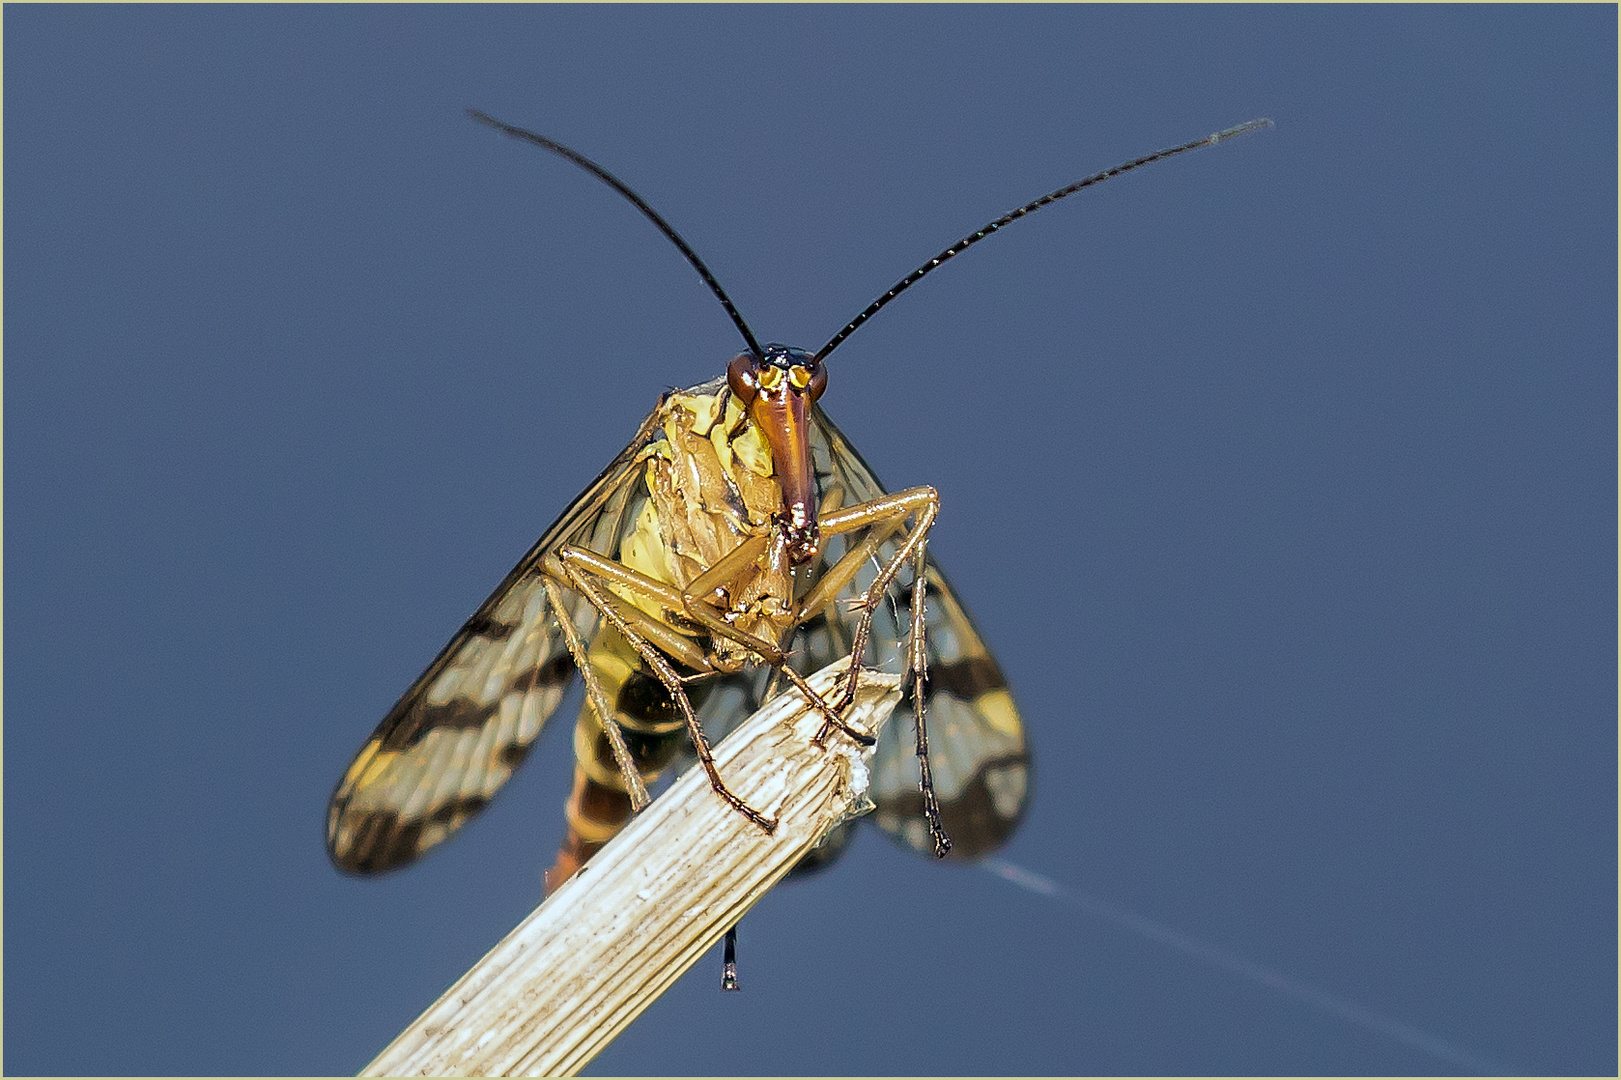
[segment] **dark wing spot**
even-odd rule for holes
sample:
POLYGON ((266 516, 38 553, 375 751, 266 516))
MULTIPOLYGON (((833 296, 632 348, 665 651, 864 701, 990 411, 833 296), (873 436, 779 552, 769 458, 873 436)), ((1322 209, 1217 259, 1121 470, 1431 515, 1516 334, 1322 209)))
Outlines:
POLYGON ((541 687, 560 688, 567 685, 574 673, 574 665, 567 651, 560 653, 526 674, 519 676, 513 684, 516 691, 525 692, 541 687))
POLYGON ((484 807, 487 799, 475 795, 448 801, 435 808, 428 819, 402 819, 395 810, 379 810, 368 813, 357 823, 346 847, 342 852, 329 849, 334 864, 343 871, 368 875, 386 872, 412 861, 420 854, 420 840, 425 827, 429 822, 454 828, 484 807))
POLYGON ((435 808, 430 816, 429 821, 441 824, 454 824, 481 811, 487 803, 487 799, 481 796, 470 796, 451 801, 435 808))
POLYGON ((365 816, 355 828, 349 847, 345 852, 332 852, 334 863, 342 870, 362 874, 380 873, 394 868, 414 858, 417 852, 417 841, 424 825, 419 821, 403 823, 395 811, 376 811, 365 816))
POLYGON ((527 756, 532 744, 507 743, 498 751, 497 758, 499 763, 510 770, 515 770, 527 756))
POLYGON ((516 622, 506 622, 496 619, 493 615, 483 614, 475 614, 463 627, 462 634, 476 636, 495 642, 504 641, 519 629, 520 624, 516 622))
MULTIPOLYGON (((957 798, 940 803, 941 820, 953 843, 949 859, 970 859, 978 857, 1000 846, 1018 825, 1029 798, 1021 799, 1019 812, 1011 818, 998 813, 990 788, 990 777, 1012 770, 1020 785, 1028 785, 1029 756, 1023 752, 985 761, 957 798)), ((877 811, 878 824, 895 835, 905 835, 903 824, 908 819, 924 821, 922 793, 912 791, 889 799, 877 811)))
MULTIPOLYGON (((381 749, 387 751, 404 751, 413 746, 434 728, 477 729, 487 723, 499 708, 499 704, 481 705, 464 698, 455 698, 441 705, 427 705, 419 698, 388 727, 381 737, 381 749)), ((522 693, 541 687, 561 688, 571 679, 574 668, 569 656, 564 653, 517 677, 512 684, 512 690, 522 693)))
POLYGON ((1005 677, 990 656, 983 654, 948 663, 931 665, 924 683, 926 694, 932 694, 942 690, 965 702, 971 702, 987 692, 1006 687, 1005 677))
POLYGON ((463 698, 456 698, 442 705, 427 705, 418 699, 381 737, 381 749, 385 751, 404 751, 413 746, 434 728, 475 729, 482 727, 496 711, 496 705, 483 706, 463 698))

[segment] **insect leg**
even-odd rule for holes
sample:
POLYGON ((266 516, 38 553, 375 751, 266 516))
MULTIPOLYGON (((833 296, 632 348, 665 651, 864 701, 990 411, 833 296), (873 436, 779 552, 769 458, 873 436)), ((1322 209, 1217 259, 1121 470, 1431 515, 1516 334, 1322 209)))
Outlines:
MULTIPOLYGON (((566 545, 557 552, 559 580, 569 581, 569 577, 560 564, 567 562, 569 571, 589 573, 595 578, 648 598, 667 611, 679 613, 683 610, 683 598, 680 592, 625 565, 584 548, 566 545)), ((617 595, 605 594, 607 602, 612 603, 621 617, 635 625, 643 637, 655 647, 691 668, 701 671, 711 668, 704 651, 687 638, 680 629, 635 607, 619 604, 617 595)))
POLYGON ((929 761, 926 714, 927 654, 925 637, 926 537, 921 535, 914 556, 910 643, 914 714, 916 723, 916 740, 915 751, 920 771, 920 787, 926 819, 937 858, 944 858, 951 849, 952 843, 942 824, 929 761))
POLYGON ((651 800, 625 742, 623 734, 598 680, 588 661, 586 649, 562 602, 554 569, 549 566, 543 570, 542 583, 564 635, 570 655, 585 684, 587 696, 607 737, 616 763, 625 782, 633 813, 642 810, 651 800))
POLYGON ((939 501, 937 492, 931 487, 919 487, 866 502, 835 513, 822 523, 823 535, 832 535, 868 526, 880 526, 880 534, 850 551, 825 575, 822 583, 807 597, 804 608, 807 612, 831 602, 836 589, 844 586, 876 548, 875 540, 880 541, 895 530, 907 517, 916 515, 916 523, 897 552, 882 568, 861 599, 859 606, 862 612, 852 643, 852 665, 836 709, 841 712, 855 697, 859 672, 871 631, 872 621, 878 606, 901 567, 922 544, 938 513, 939 501), (821 586, 833 579, 833 587, 826 590, 821 586))
POLYGON ((779 674, 788 679, 808 702, 822 714, 826 724, 839 729, 863 746, 873 745, 874 737, 847 724, 838 713, 849 703, 834 710, 796 671, 787 665, 787 657, 775 642, 740 629, 722 617, 722 611, 712 601, 717 592, 723 593, 745 568, 767 552, 769 538, 764 534, 748 539, 717 562, 682 593, 682 608, 688 616, 712 633, 742 645, 758 655, 779 674))
POLYGON ((874 736, 845 723, 839 712, 849 704, 833 707, 807 683, 803 676, 788 665, 788 655, 784 653, 771 641, 738 629, 724 620, 700 597, 689 594, 689 602, 685 612, 694 620, 713 633, 738 643, 759 654, 763 661, 794 685, 807 702, 824 716, 824 732, 837 728, 863 746, 874 745, 874 736))
MULTIPOLYGON (((925 635, 926 561, 927 535, 938 515, 938 495, 933 488, 922 487, 877 499, 828 516, 822 530, 829 535, 871 525, 874 532, 831 567, 806 600, 804 610, 813 611, 831 602, 859 568, 907 517, 916 515, 916 523, 894 556, 883 566, 860 600, 862 614, 852 642, 852 665, 843 694, 835 706, 841 711, 853 698, 875 611, 907 558, 914 563, 909 651, 917 732, 916 753, 919 762, 921 795, 936 857, 945 857, 952 845, 941 821, 928 756, 926 709, 927 652, 925 635)), ((826 724, 816 738, 823 739, 832 730, 826 724)))
MULTIPOLYGON (((637 714, 634 750, 624 725, 632 720, 609 702, 613 699, 593 658, 594 648, 575 634, 572 641, 565 637, 575 667, 584 674, 589 704, 575 728, 575 778, 566 806, 568 831, 553 866, 546 874, 547 893, 554 891, 619 830, 626 819, 649 803, 643 778, 655 775, 668 758, 668 751, 653 748, 669 745, 662 740, 660 725, 650 716, 637 714)), ((676 628, 606 590, 601 598, 654 645, 690 667, 699 668, 706 664, 705 653, 676 628)), ((540 578, 554 595, 564 589, 576 592, 559 556, 567 547, 545 557, 540 578)), ((635 572, 605 560, 610 578, 616 569, 635 578, 635 572)), ((604 561, 584 549, 574 549, 588 560, 604 561)), ((641 584, 633 579, 627 587, 641 584)))
POLYGON ((592 567, 577 564, 586 563, 579 549, 565 547, 558 554, 572 585, 593 604, 647 663, 679 708, 685 720, 697 757, 704 768, 713 789, 731 806, 768 834, 773 833, 778 822, 751 807, 727 788, 715 764, 711 748, 699 722, 679 675, 661 653, 630 625, 629 621, 612 600, 604 595, 591 578, 592 567))
POLYGON ((736 961, 736 924, 726 931, 724 942, 723 971, 721 986, 722 991, 735 991, 739 990, 736 961))
MULTIPOLYGON (((846 551, 844 555, 823 574, 812 589, 800 602, 800 618, 804 619, 828 607, 868 561, 875 559, 881 546, 903 523, 904 515, 899 515, 875 524, 857 546, 846 551)), ((847 525, 838 532, 859 527, 861 523, 847 525)), ((832 535, 824 527, 823 536, 832 535)))

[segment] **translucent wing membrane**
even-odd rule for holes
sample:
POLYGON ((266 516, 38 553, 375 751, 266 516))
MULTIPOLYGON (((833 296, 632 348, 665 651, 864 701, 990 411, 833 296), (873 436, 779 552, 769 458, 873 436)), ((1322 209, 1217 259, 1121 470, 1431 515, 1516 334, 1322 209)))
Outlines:
MULTIPOLYGON (((345 772, 331 801, 327 822, 328 851, 339 868, 358 873, 378 873, 408 863, 446 838, 486 805, 518 766, 561 699, 575 671, 559 619, 572 619, 603 679, 648 781, 659 771, 659 757, 687 740, 670 703, 588 601, 570 587, 554 590, 566 610, 554 610, 540 572, 546 558, 568 544, 616 559, 647 539, 649 499, 643 463, 665 434, 656 409, 627 449, 542 537, 390 711, 345 772)), ((1017 825, 1026 801, 1029 758, 1019 717, 998 667, 933 559, 927 561, 927 679, 924 685, 935 786, 954 857, 974 858, 997 847, 1017 825)), ((922 853, 932 855, 914 753, 915 699, 910 689, 876 746, 872 790, 878 826, 922 853)), ((855 604, 906 538, 899 532, 885 539, 832 605, 797 626, 789 642, 790 665, 805 675, 849 654, 860 614, 855 604)), ((879 498, 885 489, 819 407, 811 413, 810 448, 822 515, 879 498)), ((768 666, 704 675, 687 686, 703 726, 717 742, 783 683, 768 666)), ((903 566, 876 613, 866 662, 888 671, 906 670, 913 567, 903 566)), ((587 709, 575 736, 583 770, 612 785, 613 759, 592 742, 602 730, 587 709)), ((858 530, 825 537, 819 558, 803 572, 801 594, 866 535, 858 530)), ((612 813, 583 806, 569 820, 599 847, 630 811, 616 802, 612 813)), ((811 869, 836 857, 849 829, 840 830, 802 865, 811 869)), ((724 384, 718 380, 685 392, 717 395, 724 384)))
POLYGON ((451 834, 485 805, 521 761, 573 677, 573 665, 537 574, 517 583, 502 596, 491 615, 469 623, 456 638, 441 667, 412 688, 369 739, 343 777, 328 811, 328 850, 339 867, 358 872, 380 872, 409 861, 451 834))
MULTIPOLYGON (((1021 721, 1002 673, 936 562, 926 561, 927 589, 926 649, 928 676, 923 689, 934 783, 953 858, 977 858, 998 847, 1018 825, 1027 800, 1030 762, 1021 721)), ((910 688, 876 745, 871 789, 877 826, 926 856, 933 856, 919 786, 919 772, 915 752, 915 702, 910 688)), ((887 490, 819 407, 815 410, 811 448, 826 510, 874 499, 887 490)), ((796 662, 803 641, 805 670, 813 670, 847 652, 859 613, 844 601, 858 596, 877 575, 876 561, 891 558, 901 542, 897 537, 880 546, 876 559, 844 592, 826 616, 806 624, 795 641, 796 662)), ((900 573, 875 617, 869 662, 884 670, 905 671, 912 582, 910 566, 900 573)), ((826 558, 835 561, 842 552, 831 537, 826 558)))
POLYGON ((562 592, 567 612, 553 611, 539 574, 543 558, 565 543, 615 551, 637 488, 636 456, 650 435, 646 424, 635 440, 547 531, 393 707, 347 768, 329 804, 326 833, 329 855, 341 869, 374 874, 408 863, 446 838, 482 809, 518 766, 563 695, 575 672, 558 619, 570 617, 586 639, 594 633, 598 616, 591 606, 572 592, 562 592))
MULTIPOLYGON (((1001 672, 934 559, 927 559, 927 654, 929 675, 923 691, 930 733, 930 755, 942 820, 953 844, 950 858, 973 859, 996 849, 1019 824, 1028 796, 1030 760, 1019 715, 1001 672)), ((915 703, 910 686, 875 748, 871 793, 876 809, 872 819, 887 833, 929 858, 934 857, 920 790, 915 748, 915 703)), ((887 539, 828 610, 812 615, 796 631, 789 645, 791 667, 805 675, 849 654, 860 613, 852 603, 870 587, 882 563, 893 557, 904 537, 887 539)), ((887 491, 820 407, 812 411, 811 450, 823 515, 882 496, 887 491)), ((706 729, 718 740, 773 692, 769 669, 705 678, 707 696, 698 711, 706 729)), ((913 570, 908 566, 901 571, 875 615, 866 662, 885 671, 906 671, 913 570)), ((801 863, 796 872, 811 871, 835 860, 849 836, 853 822, 839 828, 801 863)), ((817 578, 864 537, 857 533, 823 537, 823 547, 812 575, 817 578)))

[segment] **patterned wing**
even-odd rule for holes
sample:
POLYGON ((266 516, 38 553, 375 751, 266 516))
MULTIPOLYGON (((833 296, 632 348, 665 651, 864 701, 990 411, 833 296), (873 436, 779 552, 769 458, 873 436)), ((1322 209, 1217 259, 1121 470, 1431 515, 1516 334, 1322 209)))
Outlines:
MULTIPOLYGON (((1030 759, 1020 718, 1000 669, 932 556, 927 561, 927 678, 923 691, 929 730, 931 764, 943 822, 954 844, 950 857, 972 859, 998 848, 1018 825, 1028 798, 1030 759)), ((874 749, 872 791, 878 827, 925 855, 932 855, 919 786, 919 772, 914 753, 915 719, 913 692, 909 689, 874 749)), ((812 453, 825 512, 876 498, 887 490, 819 407, 813 412, 812 453)), ((902 569, 874 620, 870 662, 885 670, 904 671, 906 638, 910 631, 911 569, 902 569)), ((842 602, 803 625, 792 644, 797 659, 812 671, 849 652, 857 614, 842 602)), ((874 579, 878 566, 870 563, 840 597, 858 596, 874 579)), ((835 561, 856 537, 828 537, 825 559, 835 561)), ((890 559, 899 545, 892 540, 880 548, 879 559, 890 559)))
POLYGON ((375 874, 409 863, 450 835, 484 806, 521 762, 573 677, 574 669, 558 619, 572 618, 586 640, 595 629, 596 612, 572 591, 561 593, 568 611, 554 612, 543 587, 540 566, 545 556, 566 542, 601 551, 617 551, 618 537, 633 517, 639 483, 638 454, 651 438, 654 417, 650 417, 634 441, 543 535, 388 713, 345 771, 328 805, 326 835, 329 854, 340 870, 375 874))

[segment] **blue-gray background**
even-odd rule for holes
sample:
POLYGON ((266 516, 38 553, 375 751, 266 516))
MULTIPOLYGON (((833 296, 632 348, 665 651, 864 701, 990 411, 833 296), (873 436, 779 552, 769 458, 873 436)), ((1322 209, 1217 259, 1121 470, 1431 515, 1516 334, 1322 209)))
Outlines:
MULTIPOLYGON (((419 867, 379 882, 339 877, 321 848, 330 785, 376 720, 545 525, 621 447, 663 388, 712 378, 739 341, 679 255, 616 196, 568 165, 465 120, 471 105, 578 146, 623 175, 685 232, 764 337, 815 346, 908 268, 999 212, 1082 174, 1262 114, 1278 128, 1105 185, 981 245, 887 310, 834 357, 827 408, 890 485, 937 484, 945 508, 933 546, 1011 677, 1038 756, 1037 796, 1009 860, 1505 1066, 1547 1073, 1616 1069, 1616 12, 1610 9, 132 9, 8 7, 5 17, 6 1072, 341 1073, 359 1068, 533 905, 559 832, 569 741, 555 732, 485 818, 419 867)), ((973 868, 930 865, 870 834, 828 875, 771 894, 743 924, 744 994, 721 996, 708 958, 597 1060, 599 1072, 1424 1073, 1454 1066, 1416 1047, 973 868)))

